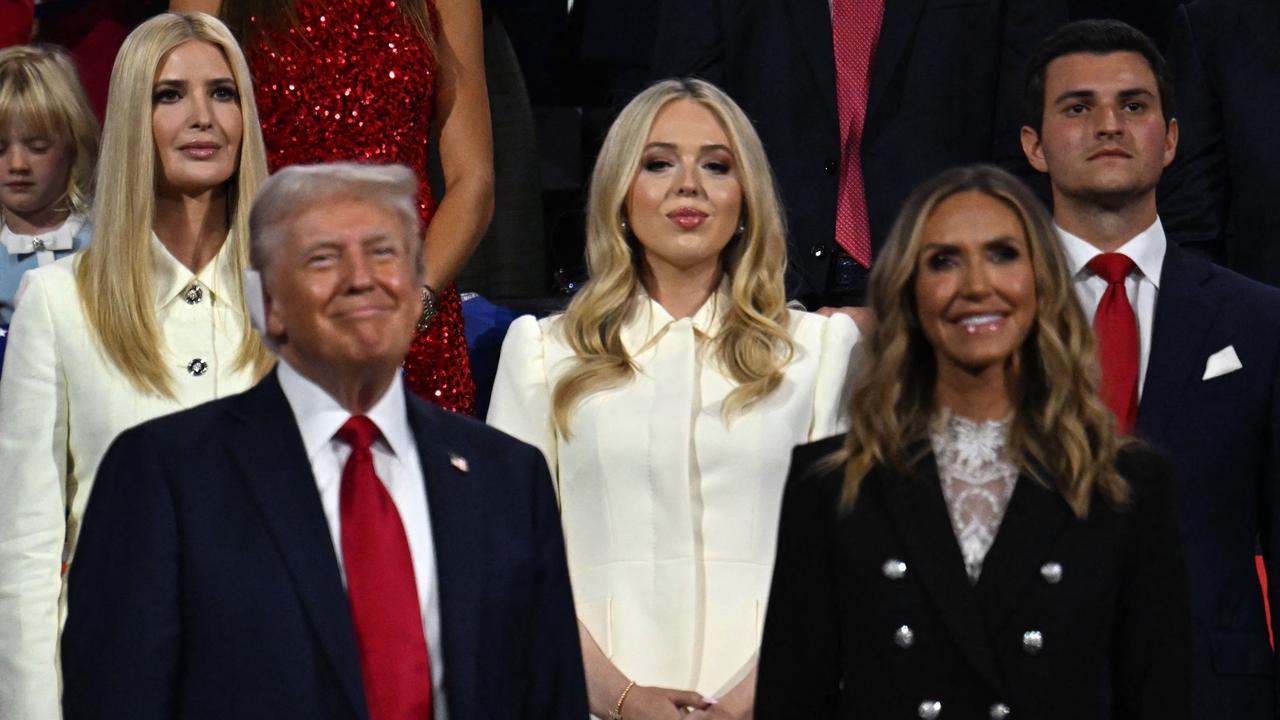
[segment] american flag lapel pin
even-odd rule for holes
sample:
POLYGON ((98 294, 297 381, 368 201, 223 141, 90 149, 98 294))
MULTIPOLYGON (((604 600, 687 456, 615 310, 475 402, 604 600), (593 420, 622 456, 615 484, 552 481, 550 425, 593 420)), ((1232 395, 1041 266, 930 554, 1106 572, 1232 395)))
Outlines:
POLYGON ((460 472, 465 473, 469 472, 469 464, 466 458, 460 455, 451 452, 449 455, 451 465, 460 472))

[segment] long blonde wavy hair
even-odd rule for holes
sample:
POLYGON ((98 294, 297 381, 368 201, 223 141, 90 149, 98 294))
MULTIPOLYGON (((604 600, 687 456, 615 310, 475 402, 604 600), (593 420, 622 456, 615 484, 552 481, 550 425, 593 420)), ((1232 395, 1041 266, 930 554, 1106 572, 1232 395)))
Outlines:
POLYGON ((1086 517, 1094 491, 1118 507, 1127 502, 1130 489, 1114 468, 1121 440, 1116 437, 1114 417, 1097 396, 1098 376, 1094 334, 1075 296, 1066 260, 1048 215, 1036 198, 1012 175, 994 166, 978 165, 947 170, 916 190, 905 204, 872 271, 869 285, 870 305, 878 320, 865 355, 874 360, 860 365, 850 403, 851 423, 845 445, 833 460, 846 462, 842 506, 852 508, 862 480, 875 465, 888 465, 904 476, 918 457, 909 457, 914 448, 926 447, 930 425, 939 411, 934 398, 937 368, 935 352, 920 328, 915 298, 916 273, 924 242, 923 229, 934 209, 947 198, 961 192, 979 192, 1005 204, 1017 215, 1025 232, 1036 285, 1036 311, 1034 323, 1020 351, 1008 450, 1021 471, 1059 492, 1077 517, 1086 517))
POLYGON ((669 103, 683 98, 699 103, 715 116, 729 137, 743 198, 742 232, 722 251, 722 269, 730 281, 730 301, 714 344, 715 357, 737 384, 725 402, 725 415, 732 415, 772 392, 782 380, 783 369, 793 356, 784 291, 785 233, 772 174, 761 142, 742 110, 722 90, 696 78, 660 81, 636 96, 621 112, 607 134, 592 174, 588 200, 586 254, 590 277, 565 311, 560 329, 576 356, 576 364, 557 382, 553 392, 553 418, 562 435, 568 436, 572 411, 584 396, 626 383, 636 371, 621 338, 622 327, 638 306, 644 270, 643 250, 623 226, 627 196, 638 171, 649 133, 658 112, 669 103))
MULTIPOLYGON (((238 293, 233 302, 244 308, 243 291, 238 281, 248 262, 248 218, 253 196, 266 175, 265 153, 248 69, 238 45, 226 27, 211 15, 165 13, 147 20, 129 35, 119 52, 112 73, 96 184, 93 241, 83 252, 75 271, 83 311, 94 335, 108 357, 139 391, 173 398, 171 370, 163 362, 164 343, 155 313, 151 237, 154 219, 157 164, 151 118, 153 87, 157 72, 170 51, 188 41, 208 42, 220 49, 229 66, 238 91, 243 130, 236 172, 227 182, 228 238, 238 293)), ((265 374, 274 359, 247 321, 235 362, 237 368, 252 367, 258 376, 265 374)))
POLYGON ((93 192, 94 169, 98 154, 99 128, 72 60, 61 48, 43 45, 25 45, 0 49, 0 134, 8 134, 14 124, 24 125, 30 132, 65 143, 69 151, 70 165, 65 193, 59 201, 62 210, 83 215, 88 215, 93 192))

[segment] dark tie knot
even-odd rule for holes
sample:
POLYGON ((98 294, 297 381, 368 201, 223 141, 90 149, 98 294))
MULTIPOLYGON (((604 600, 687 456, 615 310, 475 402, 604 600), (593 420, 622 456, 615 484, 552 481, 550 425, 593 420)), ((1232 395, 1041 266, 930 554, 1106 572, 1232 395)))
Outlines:
POLYGON ((1135 267, 1134 261, 1126 255, 1119 253, 1101 253, 1087 263, 1087 268, 1110 284, 1122 283, 1135 267))
POLYGON ((350 417, 339 430, 336 435, 339 440, 347 444, 355 451, 369 449, 373 443, 381 434, 375 423, 363 414, 350 417))

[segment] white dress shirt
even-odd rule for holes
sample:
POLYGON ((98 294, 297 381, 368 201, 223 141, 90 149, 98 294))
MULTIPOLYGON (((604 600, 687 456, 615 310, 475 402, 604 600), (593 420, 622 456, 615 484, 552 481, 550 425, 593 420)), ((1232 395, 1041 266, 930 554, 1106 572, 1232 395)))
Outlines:
MULTIPOLYGON (((1134 310, 1139 336, 1139 360, 1138 393, 1141 398, 1150 354, 1154 317, 1167 241, 1159 217, 1152 225, 1116 250, 1134 261, 1136 267, 1125 280, 1126 294, 1134 310)), ((1087 264, 1102 251, 1080 238, 1055 225, 1062 240, 1077 294, 1088 318, 1092 322, 1102 297, 1108 286, 1107 282, 1087 268, 1087 264)))
POLYGON ((110 443, 119 433, 141 422, 248 389, 254 380, 253 369, 235 367, 246 321, 240 302, 229 242, 198 274, 186 269, 153 235, 151 248, 155 309, 163 360, 172 373, 173 398, 138 390, 100 348, 82 310, 74 272, 81 255, 74 254, 23 274, 0 381, 0 568, 0 718, 58 718, 57 637, 66 614, 61 564, 73 562, 75 544, 96 470, 110 443))
MULTIPOLYGON (((375 472, 387 489, 399 514, 409 547, 432 674, 434 719, 448 720, 441 639, 440 611, 433 538, 423 475, 416 442, 408 422, 403 383, 398 373, 390 387, 366 414, 383 434, 371 447, 375 472)), ((351 447, 334 436, 352 415, 324 390, 281 359, 277 366, 280 385, 295 417, 312 470, 330 532, 344 587, 346 583, 341 537, 340 494, 342 471, 351 452, 351 447)))
POLYGON ((847 316, 823 317, 791 310, 788 328, 796 348, 779 387, 746 410, 725 419, 724 400, 737 385, 710 351, 729 300, 725 285, 690 318, 674 319, 661 305, 645 296, 622 330, 622 340, 637 370, 623 386, 590 394, 577 403, 568 438, 555 430, 551 413, 551 391, 575 359, 561 332, 562 315, 540 320, 522 316, 510 328, 503 347, 488 418, 490 424, 542 449, 556 481, 577 616, 616 667, 640 684, 694 689, 705 694, 723 694, 753 666, 770 583, 783 485, 794 445, 844 431, 852 355, 859 331, 847 316))

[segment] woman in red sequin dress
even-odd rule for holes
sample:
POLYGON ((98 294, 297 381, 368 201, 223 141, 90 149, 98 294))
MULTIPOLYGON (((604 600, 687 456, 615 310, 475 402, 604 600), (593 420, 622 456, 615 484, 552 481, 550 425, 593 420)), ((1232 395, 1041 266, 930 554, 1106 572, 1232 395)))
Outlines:
POLYGON ((171 9, 219 12, 238 33, 249 57, 270 168, 345 159, 406 164, 420 177, 421 216, 426 229, 424 258, 427 286, 439 289, 436 313, 425 332, 419 332, 405 361, 406 380, 415 392, 449 410, 472 413, 475 389, 470 372, 459 297, 452 283, 477 244, 491 217, 493 202, 492 144, 482 57, 482 19, 478 0, 403 0, 404 8, 394 0, 234 0, 221 3, 217 0, 171 0, 171 9), (428 185, 427 161, 432 119, 438 128, 441 163, 447 190, 437 208, 428 185))

